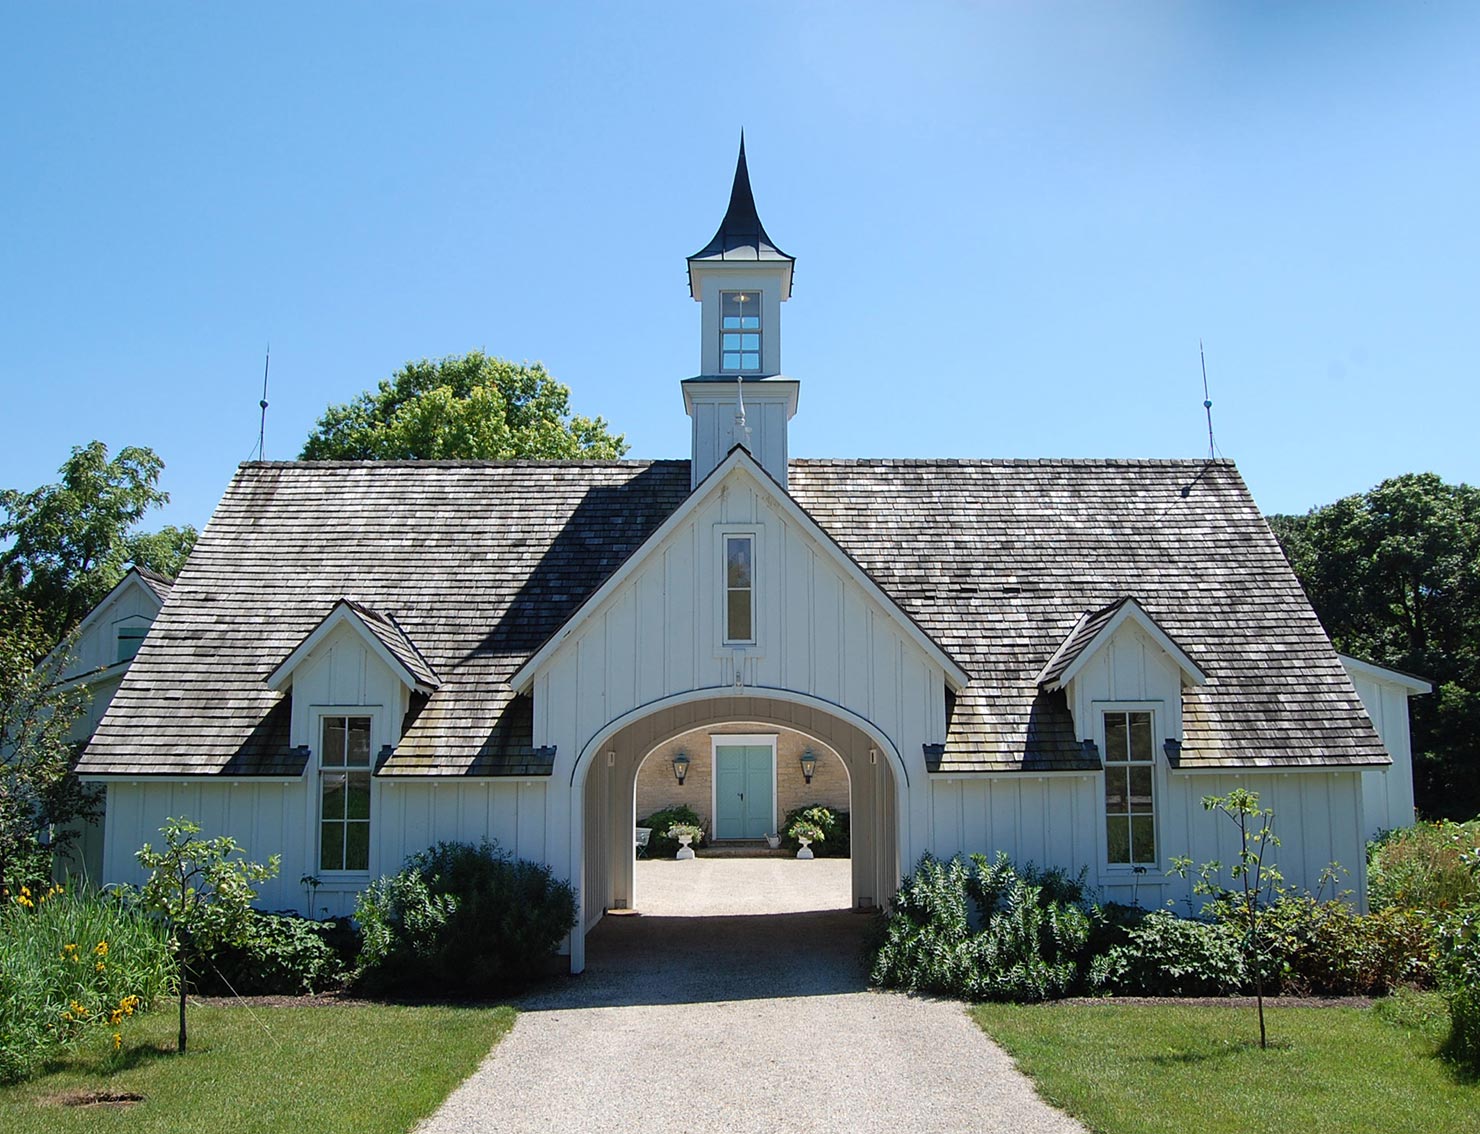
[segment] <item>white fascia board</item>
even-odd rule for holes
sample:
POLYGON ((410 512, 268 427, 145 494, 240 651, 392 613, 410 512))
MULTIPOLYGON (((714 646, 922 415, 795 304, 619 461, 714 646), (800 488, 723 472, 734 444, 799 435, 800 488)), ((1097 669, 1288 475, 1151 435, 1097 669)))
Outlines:
POLYGON ((1347 764, 1305 764, 1285 766, 1276 766, 1251 764, 1170 767, 1169 772, 1174 777, 1189 776, 1279 776, 1321 774, 1359 773, 1374 771, 1386 771, 1391 765, 1391 760, 1381 763, 1347 764))
POLYGON ((1416 676, 1383 667, 1343 654, 1337 654, 1350 675, 1358 675, 1373 680, 1396 686, 1404 690, 1410 696, 1432 693, 1433 683, 1416 676))
POLYGON ((293 671, 340 625, 348 625, 361 637, 371 650, 407 687, 425 694, 433 693, 433 689, 422 682, 383 644, 345 600, 341 598, 335 607, 268 677, 266 683, 275 692, 284 692, 290 684, 293 671))
MULTIPOLYGON (((1051 671, 1080 630, 1091 616, 1086 612, 1080 615, 1073 626, 1060 643, 1034 680, 1034 685, 1044 686, 1044 675, 1051 671)), ((1046 687, 1048 691, 1052 692, 1062 688, 1063 683, 1062 679, 1046 687)))
POLYGON ((1050 687, 1050 691, 1066 687, 1088 663, 1091 657, 1112 639, 1117 630, 1128 621, 1132 621, 1150 637, 1159 647, 1176 661, 1188 683, 1195 685, 1204 685, 1207 679, 1201 670, 1140 606, 1132 596, 1079 654, 1060 678, 1050 687))
POLYGON ((733 473, 742 472, 789 518, 831 552, 838 566, 883 608, 913 642, 944 670, 948 683, 957 691, 969 685, 970 676, 908 616, 886 592, 873 581, 818 523, 793 500, 744 448, 737 445, 688 497, 508 680, 514 692, 526 692, 538 671, 604 601, 632 578, 656 547, 701 508, 733 473))

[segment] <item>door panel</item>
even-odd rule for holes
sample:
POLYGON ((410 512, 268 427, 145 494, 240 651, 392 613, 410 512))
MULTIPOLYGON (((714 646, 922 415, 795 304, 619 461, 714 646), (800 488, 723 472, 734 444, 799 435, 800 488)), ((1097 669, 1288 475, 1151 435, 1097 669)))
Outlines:
POLYGON ((715 749, 716 811, 714 837, 718 839, 760 839, 771 830, 774 786, 771 750, 769 746, 723 745, 715 749))

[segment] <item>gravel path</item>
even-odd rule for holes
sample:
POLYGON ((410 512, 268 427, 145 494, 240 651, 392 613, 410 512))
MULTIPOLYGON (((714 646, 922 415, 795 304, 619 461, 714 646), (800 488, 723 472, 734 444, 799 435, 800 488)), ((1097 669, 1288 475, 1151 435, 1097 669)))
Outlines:
POLYGON ((815 905, 830 903, 840 877, 846 905, 846 863, 696 859, 692 875, 669 863, 639 863, 637 890, 642 916, 607 917, 588 938, 587 973, 559 981, 522 1002, 516 1028, 420 1128, 421 1134, 468 1134, 475 1131, 591 1131, 677 1134, 689 1131, 856 1131, 1082 1133, 1083 1128, 1038 1099, 1029 1082, 953 1002, 866 991, 861 964, 862 940, 870 919, 844 910, 797 910, 809 892, 815 905), (791 911, 758 915, 766 907, 791 911))

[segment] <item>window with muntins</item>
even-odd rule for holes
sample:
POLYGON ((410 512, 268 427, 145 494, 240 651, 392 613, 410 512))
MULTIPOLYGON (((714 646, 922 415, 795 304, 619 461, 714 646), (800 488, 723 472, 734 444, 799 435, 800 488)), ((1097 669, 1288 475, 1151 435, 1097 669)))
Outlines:
POLYGON ((726 626, 725 643, 749 643, 754 641, 753 536, 725 536, 726 584, 726 604, 725 608, 726 626))
POLYGON ((1110 711, 1103 714, 1105 746, 1105 802, 1108 863, 1130 865, 1156 863, 1154 795, 1154 753, 1152 713, 1148 711, 1110 711))
POLYGON ((321 803, 320 826, 320 869, 326 871, 367 871, 369 867, 371 718, 367 716, 335 715, 322 717, 322 745, 320 759, 321 803))
POLYGON ((761 295, 757 292, 722 292, 721 297, 721 369, 728 372, 748 372, 761 370, 761 295))

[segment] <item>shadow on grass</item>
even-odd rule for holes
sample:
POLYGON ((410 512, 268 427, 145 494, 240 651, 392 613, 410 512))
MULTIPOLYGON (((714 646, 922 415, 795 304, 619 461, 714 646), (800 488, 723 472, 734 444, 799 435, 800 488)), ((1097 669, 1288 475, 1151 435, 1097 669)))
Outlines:
MULTIPOLYGON (((1198 1050, 1183 1050, 1140 1057, 1139 1061, 1163 1067, 1190 1066, 1225 1061, 1247 1053, 1258 1053, 1262 1050, 1256 1040, 1240 1040, 1226 1043, 1217 1047, 1198 1050)), ((1291 1041, 1271 1040, 1263 1051, 1267 1054, 1275 1054, 1293 1050, 1295 1046, 1291 1041)))

